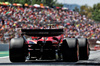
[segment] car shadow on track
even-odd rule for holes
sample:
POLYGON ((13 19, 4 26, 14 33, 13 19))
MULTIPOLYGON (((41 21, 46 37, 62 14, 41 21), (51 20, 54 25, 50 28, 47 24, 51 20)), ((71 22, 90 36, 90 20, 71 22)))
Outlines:
POLYGON ((17 65, 22 65, 26 66, 35 65, 40 65, 38 66, 42 65, 43 66, 43 65, 47 66, 51 65, 49 66, 54 65, 64 65, 62 66, 71 65, 100 65, 100 63, 95 63, 89 62, 91 63, 83 62, 85 63, 79 62, 60 62, 48 61, 33 61, 35 62, 31 61, 33 62, 27 62, 21 63, 23 62, 15 63, 0 63, 0 65, 14 65, 12 66, 17 65))
POLYGON ((48 61, 42 61, 44 62, 40 61, 33 61, 35 62, 31 61, 33 62, 27 62, 21 63, 23 62, 15 63, 0 63, 0 65, 27 65, 25 66, 30 65, 40 65, 38 66, 43 65, 47 65, 45 66, 50 65, 75 65, 77 63, 73 62, 60 62, 48 61))

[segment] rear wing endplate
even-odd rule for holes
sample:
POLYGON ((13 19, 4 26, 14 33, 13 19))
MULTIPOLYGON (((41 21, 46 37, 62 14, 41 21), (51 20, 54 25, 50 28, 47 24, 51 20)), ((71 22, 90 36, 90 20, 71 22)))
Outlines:
POLYGON ((44 36, 42 37, 49 36, 57 36, 63 34, 64 30, 63 32, 63 29, 23 29, 21 30, 23 35, 34 36, 44 36))

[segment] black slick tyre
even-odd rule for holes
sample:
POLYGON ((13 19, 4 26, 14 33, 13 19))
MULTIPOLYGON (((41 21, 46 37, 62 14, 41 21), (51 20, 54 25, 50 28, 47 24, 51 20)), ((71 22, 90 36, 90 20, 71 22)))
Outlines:
POLYGON ((79 46, 77 40, 78 39, 72 38, 66 38, 65 40, 64 38, 61 48, 62 55, 63 57, 63 61, 68 62, 75 62, 79 60, 79 46))
POLYGON ((82 60, 88 60, 89 56, 89 45, 87 39, 83 38, 79 38, 78 40, 79 46, 79 55, 80 55, 79 59, 82 60))
POLYGON ((11 62, 25 62, 25 58, 24 47, 24 42, 23 38, 15 38, 11 39, 9 46, 9 58, 11 62))

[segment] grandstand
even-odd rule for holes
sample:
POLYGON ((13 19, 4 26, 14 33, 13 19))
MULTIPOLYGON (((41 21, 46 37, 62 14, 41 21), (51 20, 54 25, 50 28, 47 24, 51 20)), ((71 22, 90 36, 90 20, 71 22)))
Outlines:
POLYGON ((96 39, 100 39, 99 36, 100 38, 100 23, 96 23, 92 20, 87 18, 87 17, 83 15, 83 16, 77 12, 66 9, 65 10, 61 8, 57 8, 37 7, 24 7, 24 8, 20 6, 12 6, 14 7, 6 6, 0 6, 0 41, 3 42, 8 42, 11 38, 16 37, 20 37, 21 30, 19 29, 26 29, 24 28, 31 29, 47 29, 51 28, 47 25, 52 23, 56 25, 52 25, 52 28, 58 28, 56 29, 63 28, 65 31, 65 37, 68 37, 73 38, 73 37, 77 38, 81 38, 96 39), (9 37, 7 38, 3 36, 8 35, 9 37))

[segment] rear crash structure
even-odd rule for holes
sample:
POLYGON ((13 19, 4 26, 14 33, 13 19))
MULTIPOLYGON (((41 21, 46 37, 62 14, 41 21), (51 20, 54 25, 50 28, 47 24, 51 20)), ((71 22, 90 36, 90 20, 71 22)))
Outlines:
POLYGON ((59 61, 70 62, 75 62, 79 60, 88 60, 89 56, 89 45, 86 38, 63 38, 61 35, 60 39, 59 39, 54 36, 57 36, 63 34, 63 29, 22 29, 22 37, 20 38, 15 38, 11 39, 9 46, 9 57, 11 62, 25 62, 25 60, 51 60, 59 61), (42 39, 40 38, 37 40, 37 44, 32 44, 27 42, 25 35, 31 36, 42 37, 51 37, 53 38, 47 41, 46 39, 45 39, 41 41, 39 39, 42 39), (55 41, 56 43, 53 42, 55 41))

